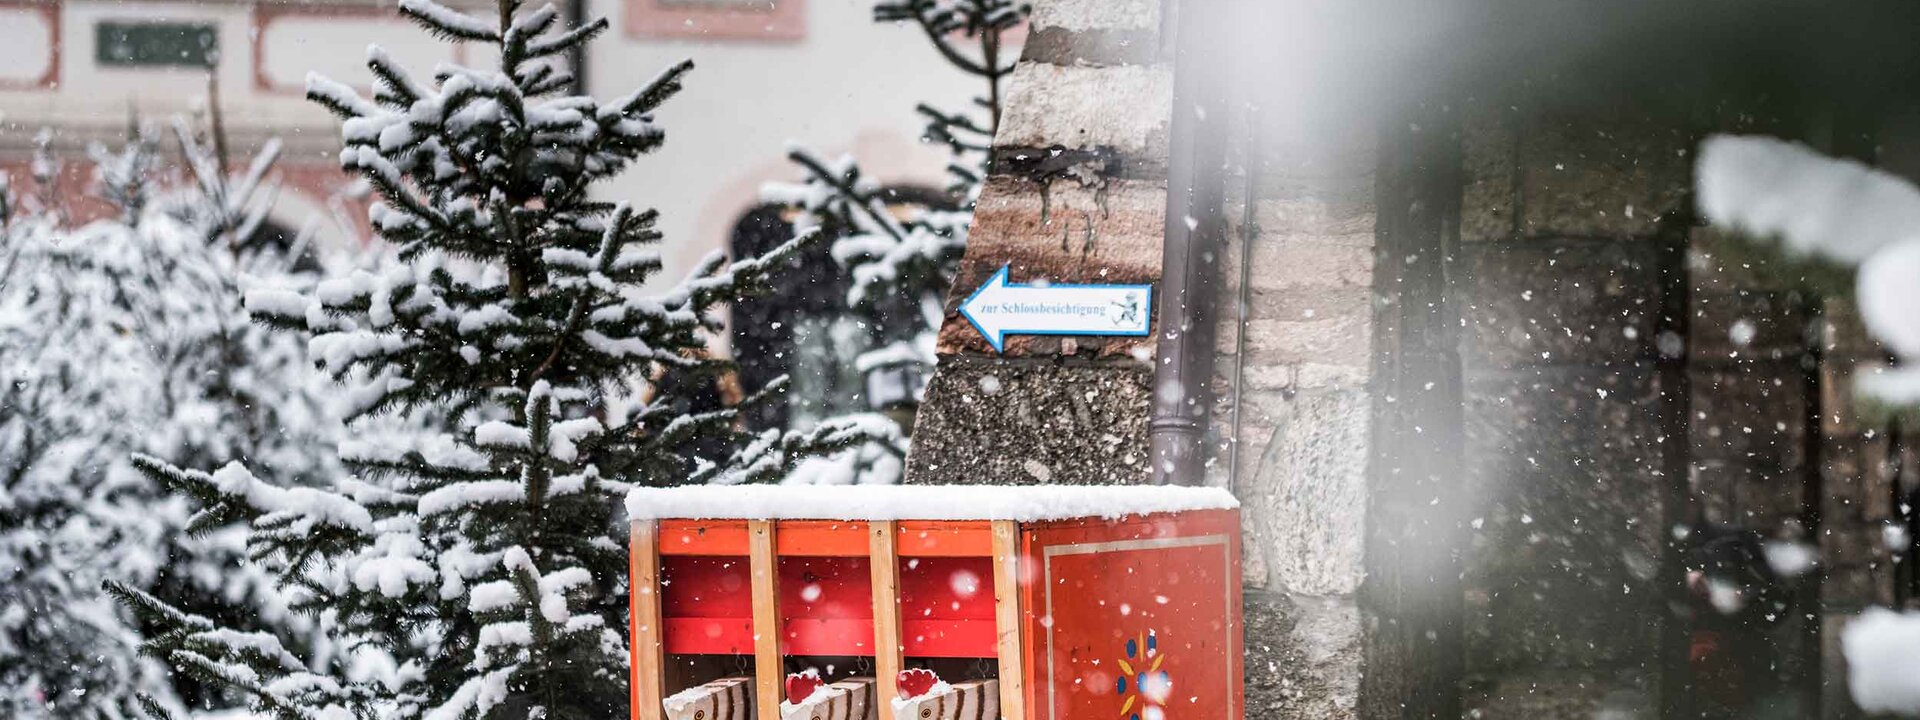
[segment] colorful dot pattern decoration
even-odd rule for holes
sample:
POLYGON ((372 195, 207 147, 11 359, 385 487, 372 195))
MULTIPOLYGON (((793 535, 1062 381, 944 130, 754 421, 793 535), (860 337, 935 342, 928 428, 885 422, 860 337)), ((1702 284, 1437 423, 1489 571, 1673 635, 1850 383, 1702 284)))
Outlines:
POLYGON ((1161 668, 1167 656, 1159 652, 1156 634, 1150 630, 1127 640, 1124 647, 1125 656, 1116 662, 1121 672, 1116 681, 1116 693, 1123 698, 1119 715, 1124 720, 1143 720, 1143 712, 1147 720, 1165 717, 1160 702, 1145 692, 1150 680, 1157 680, 1160 687, 1169 687, 1170 677, 1161 668), (1157 712, 1148 712, 1148 708, 1155 708, 1157 712))

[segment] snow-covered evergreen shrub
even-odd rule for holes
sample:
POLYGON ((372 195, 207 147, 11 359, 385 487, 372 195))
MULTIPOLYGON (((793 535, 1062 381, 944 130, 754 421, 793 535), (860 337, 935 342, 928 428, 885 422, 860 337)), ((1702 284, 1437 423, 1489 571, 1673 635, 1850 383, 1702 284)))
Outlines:
MULTIPOLYGON (((848 156, 830 162, 803 148, 792 148, 788 157, 806 172, 806 180, 797 184, 772 183, 763 189, 763 199, 801 210, 795 225, 802 232, 823 232, 834 238, 831 255, 846 271, 847 304, 861 314, 871 330, 871 346, 855 360, 859 371, 868 377, 868 389, 918 400, 936 364, 935 339, 945 314, 942 306, 965 249, 974 205, 987 172, 991 142, 999 125, 1002 107, 1001 85, 1017 59, 1006 52, 1006 35, 1025 22, 1032 5, 1015 0, 882 0, 875 5, 876 21, 912 23, 924 33, 936 52, 956 68, 983 81, 986 93, 974 101, 982 112, 943 111, 922 103, 916 109, 927 121, 924 139, 946 145, 954 156, 949 168, 955 211, 921 206, 903 218, 889 207, 889 195, 848 156)), ((884 447, 867 447, 809 463, 786 481, 798 483, 842 482, 897 483, 905 467, 906 433, 894 430, 884 447)), ((865 422, 886 422, 886 416, 870 415, 865 422)))
POLYGON ((744 436, 736 427, 738 407, 689 415, 662 376, 701 377, 729 369, 706 353, 715 305, 748 290, 803 245, 803 237, 757 259, 710 257, 679 287, 662 295, 643 294, 641 285, 660 268, 654 212, 594 199, 589 190, 664 141, 650 113, 679 90, 691 63, 674 65, 644 87, 610 102, 560 94, 572 81, 557 61, 607 28, 606 20, 564 29, 553 5, 524 12, 517 1, 502 0, 497 18, 481 19, 427 0, 401 0, 399 11, 441 38, 486 46, 491 68, 440 66, 429 83, 415 78, 375 46, 367 62, 378 82, 371 99, 327 78, 309 76, 308 96, 343 119, 342 167, 370 181, 381 197, 370 219, 401 260, 391 267, 325 280, 310 294, 256 288, 245 301, 254 318, 306 338, 311 358, 338 384, 352 432, 339 451, 348 471, 318 487, 287 487, 264 481, 249 464, 232 462, 211 473, 145 457, 140 468, 198 500, 197 527, 249 522, 251 555, 275 573, 295 610, 326 616, 326 645, 353 649, 389 670, 373 675, 297 657, 271 635, 241 632, 121 585, 113 590, 155 628, 144 648, 183 671, 247 692, 256 710, 274 718, 604 718, 627 714, 625 558, 619 502, 631 484, 766 480, 786 474, 802 453, 846 448, 864 437, 857 425, 828 424, 809 432, 744 436), (377 421, 390 416, 426 417, 443 432, 399 433, 377 421), (734 448, 720 457, 687 457, 693 447, 734 448))
MULTIPOLYGON (((208 161, 183 127, 183 154, 194 166, 192 188, 160 202, 152 181, 163 165, 158 144, 145 134, 117 152, 94 147, 95 192, 117 209, 115 216, 69 229, 49 210, 53 198, 25 204, 5 193, 10 214, 0 232, 0 452, 0 622, 0 715, 25 718, 116 717, 131 715, 136 692, 173 705, 182 691, 190 700, 219 704, 190 684, 176 687, 158 665, 137 658, 138 628, 99 588, 106 579, 121 582, 205 613, 256 626, 279 619, 281 608, 263 574, 237 567, 245 549, 232 531, 188 535, 189 504, 132 468, 131 454, 141 452, 183 463, 260 458, 276 483, 303 482, 332 469, 326 452, 337 432, 298 343, 251 324, 240 305, 241 289, 263 275, 291 283, 283 258, 270 253, 237 253, 215 239, 211 218, 224 206, 262 217, 271 199, 255 192, 274 158, 265 152, 245 178, 229 178, 208 161)), ((45 156, 36 161, 38 186, 51 188, 57 163, 45 156)))

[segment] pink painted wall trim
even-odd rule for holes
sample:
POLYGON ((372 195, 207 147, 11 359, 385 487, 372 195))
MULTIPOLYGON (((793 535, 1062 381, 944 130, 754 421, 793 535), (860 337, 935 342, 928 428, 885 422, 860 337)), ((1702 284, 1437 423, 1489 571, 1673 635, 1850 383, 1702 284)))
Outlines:
POLYGON ((806 38, 806 0, 692 0, 626 0, 624 26, 627 36, 638 38, 758 41, 765 42, 794 42, 806 38))

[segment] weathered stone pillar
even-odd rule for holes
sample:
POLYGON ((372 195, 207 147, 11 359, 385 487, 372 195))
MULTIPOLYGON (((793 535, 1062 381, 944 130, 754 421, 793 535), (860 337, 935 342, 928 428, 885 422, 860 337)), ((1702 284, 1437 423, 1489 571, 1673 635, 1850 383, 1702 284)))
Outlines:
POLYGON ((967 254, 948 300, 939 346, 940 362, 918 416, 906 478, 909 483, 1136 483, 1148 474, 1146 434, 1153 338, 1014 336, 998 354, 958 312, 959 304, 1005 264, 1014 283, 1156 283, 1160 277, 1172 68, 1163 47, 1161 0, 1043 0, 1034 5, 1031 33, 1020 64, 1006 82, 1003 124, 994 140, 994 167, 979 200, 967 254))

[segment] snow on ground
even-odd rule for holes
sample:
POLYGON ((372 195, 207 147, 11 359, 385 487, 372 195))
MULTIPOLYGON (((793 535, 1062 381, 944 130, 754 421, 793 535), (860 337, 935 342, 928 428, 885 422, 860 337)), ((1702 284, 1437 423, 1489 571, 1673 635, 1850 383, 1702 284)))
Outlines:
POLYGON ((631 519, 679 518, 684 519, 960 520, 1008 520, 1029 522, 1088 517, 1117 517, 1158 512, 1237 508, 1239 502, 1225 489, 1169 486, 891 486, 869 485, 837 486, 740 485, 736 486, 688 486, 668 488, 634 488, 625 500, 631 519))

